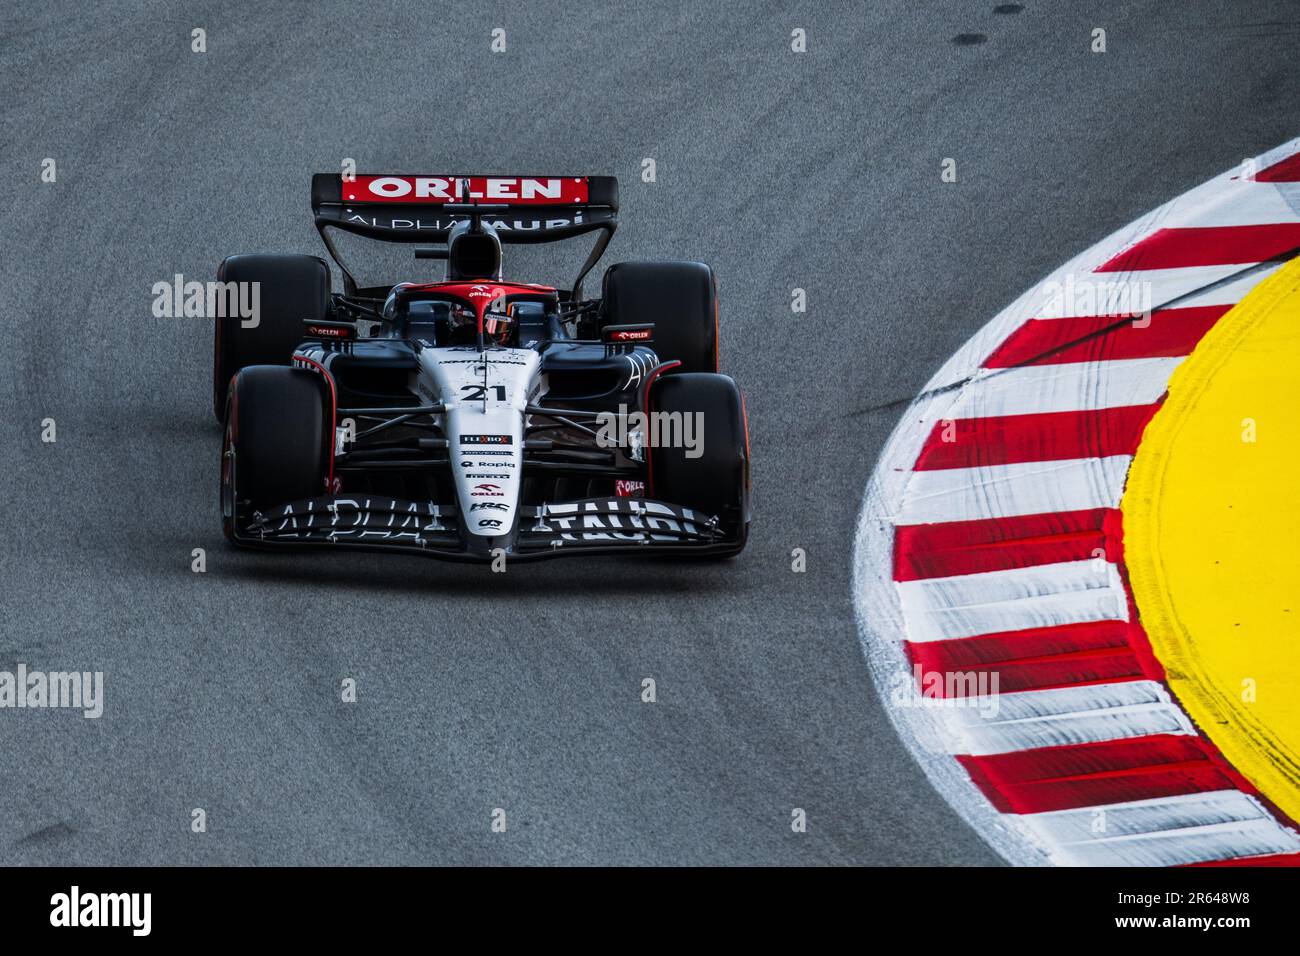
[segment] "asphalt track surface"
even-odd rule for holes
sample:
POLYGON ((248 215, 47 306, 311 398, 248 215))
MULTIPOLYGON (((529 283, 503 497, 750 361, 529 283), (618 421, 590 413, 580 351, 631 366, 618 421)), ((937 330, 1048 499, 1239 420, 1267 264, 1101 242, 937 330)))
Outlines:
POLYGON ((852 616, 850 553, 862 488, 896 417, 937 367, 995 312, 1063 260, 1175 194, 1294 135, 1296 8, 1285 2, 1028 3, 1009 15, 984 2, 871 3, 610 5, 252 4, 25 4, 8 12, 0 32, 0 357, 0 510, 0 668, 103 670, 107 707, 99 721, 60 711, 0 711, 0 863, 607 863, 996 864, 999 858, 933 792, 893 732, 863 662, 852 616), (748 394, 757 514, 748 551, 728 565, 578 559, 490 571, 400 556, 242 554, 223 545, 216 502, 219 431, 210 414, 208 323, 151 316, 151 285, 179 273, 206 281, 223 255, 251 251, 319 251, 308 210, 309 173, 336 170, 345 156, 365 171, 611 172, 622 179, 623 224, 607 258, 705 258, 721 277, 723 364, 748 394), (342 678, 358 680, 359 703, 339 702, 342 678), (39 182, 42 158, 57 159, 58 183, 39 182), (1093 27, 1106 28, 1108 53, 1088 51, 1093 27), (208 53, 189 52, 194 26, 207 29, 208 53), (489 51, 491 28, 506 28, 507 53, 489 51), (807 29, 808 53, 790 52, 792 28, 807 29), (958 183, 940 182, 942 158, 957 159, 958 183), (640 703, 642 678, 657 680, 658 703, 640 703), (807 289, 808 313, 791 314, 793 287, 807 289), (208 833, 190 832, 193 807, 207 810, 208 833), (640 182, 642 158, 656 159, 658 182, 640 182), (39 441, 44 417, 57 420, 57 443, 39 441), (207 573, 190 572, 194 547, 207 549, 207 573), (791 832, 793 807, 807 810, 808 832, 791 832), (807 549, 807 573, 791 573, 794 547, 807 549), (495 807, 506 809, 507 833, 489 832, 495 807))

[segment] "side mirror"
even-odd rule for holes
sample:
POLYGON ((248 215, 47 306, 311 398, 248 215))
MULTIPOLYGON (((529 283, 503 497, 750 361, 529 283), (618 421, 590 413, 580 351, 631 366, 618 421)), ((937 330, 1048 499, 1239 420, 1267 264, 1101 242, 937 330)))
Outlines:
POLYGON ((602 330, 602 340, 607 345, 627 345, 648 344, 654 342, 654 323, 648 324, 622 325, 607 325, 602 330))
POLYGON ((355 340, 358 334, 357 324, 350 322, 304 320, 303 325, 307 337, 323 340, 355 340))

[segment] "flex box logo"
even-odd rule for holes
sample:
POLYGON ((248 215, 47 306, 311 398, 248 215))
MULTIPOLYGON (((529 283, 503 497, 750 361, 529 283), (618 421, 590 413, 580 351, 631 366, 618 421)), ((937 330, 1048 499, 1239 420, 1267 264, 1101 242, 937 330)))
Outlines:
POLYGON ((511 445, 513 441, 512 435, 462 435, 460 438, 460 445, 511 445))

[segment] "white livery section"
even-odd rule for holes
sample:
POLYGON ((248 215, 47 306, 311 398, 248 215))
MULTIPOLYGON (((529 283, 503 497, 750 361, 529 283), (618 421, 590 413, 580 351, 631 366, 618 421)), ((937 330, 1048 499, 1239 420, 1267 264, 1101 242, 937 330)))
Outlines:
POLYGON ((467 533, 491 538, 508 532, 516 518, 522 481, 525 408, 544 394, 539 353, 525 349, 492 348, 480 353, 474 346, 424 349, 419 354, 420 365, 411 387, 423 400, 445 404, 445 428, 458 499, 467 533))

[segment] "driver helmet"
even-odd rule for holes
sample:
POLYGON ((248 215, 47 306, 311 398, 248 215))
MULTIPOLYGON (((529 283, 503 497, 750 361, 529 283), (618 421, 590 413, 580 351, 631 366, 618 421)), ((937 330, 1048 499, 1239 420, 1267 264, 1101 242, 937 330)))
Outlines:
MULTIPOLYGON (((484 345, 489 346, 509 346, 518 323, 506 306, 503 296, 484 312, 483 319, 484 345)), ((477 343, 478 320, 475 307, 455 301, 450 308, 448 323, 450 343, 454 345, 468 345, 477 343)), ((488 287, 476 287, 470 291, 471 296, 480 288, 487 294, 488 287)))
POLYGON ((485 312, 483 317, 484 339, 486 344, 504 347, 510 345, 514 331, 517 326, 516 320, 512 313, 513 307, 506 306, 504 299, 497 304, 499 311, 491 309, 485 312))

